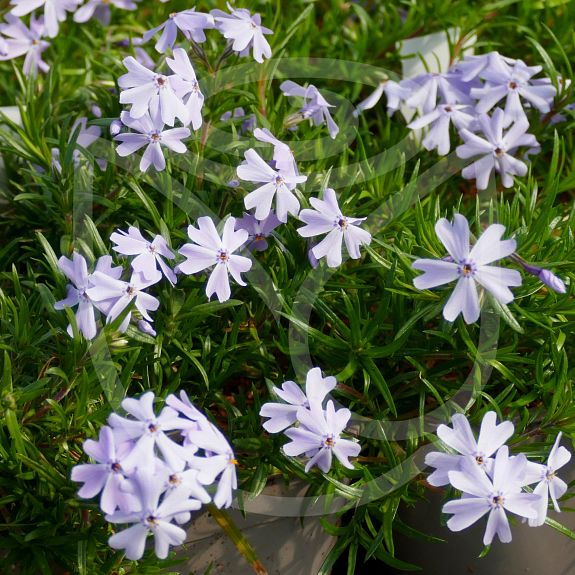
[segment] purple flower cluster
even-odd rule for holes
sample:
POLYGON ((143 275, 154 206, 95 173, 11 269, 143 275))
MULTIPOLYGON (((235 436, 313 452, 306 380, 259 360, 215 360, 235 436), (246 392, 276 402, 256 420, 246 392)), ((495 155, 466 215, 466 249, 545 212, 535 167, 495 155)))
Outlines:
POLYGON ((273 145, 273 160, 268 163, 252 148, 245 152, 245 161, 237 167, 238 179, 262 184, 244 198, 245 208, 255 210, 251 218, 260 224, 262 230, 268 229, 271 216, 275 226, 276 215, 280 223, 286 223, 289 215, 297 216, 305 225, 297 230, 302 237, 310 238, 327 234, 325 238, 311 249, 310 256, 317 260, 326 256, 328 267, 338 267, 342 262, 342 246, 344 241, 350 257, 357 260, 360 256, 359 246, 371 243, 371 234, 358 226, 366 219, 343 216, 334 189, 326 188, 323 193, 323 199, 311 198, 310 203, 314 209, 305 209, 300 212, 300 203, 294 191, 297 185, 306 181, 308 177, 300 174, 293 152, 287 144, 277 139, 268 129, 255 128, 254 135, 258 141, 273 145), (274 199, 276 210, 275 215, 272 209, 274 199))
MULTIPOLYGON (((26 56, 23 71, 27 75, 48 71, 49 65, 42 60, 42 54, 51 44, 42 38, 53 38, 58 35, 61 23, 67 19, 68 13, 74 13, 73 20, 77 23, 84 23, 93 18, 98 19, 103 26, 109 25, 111 18, 111 6, 125 10, 136 10, 138 0, 88 0, 82 6, 83 0, 11 0, 11 10, 5 17, 5 22, 0 23, 0 61, 26 56), (30 15, 28 27, 20 18, 30 15), (42 14, 36 18, 36 10, 42 10, 42 14)), ((215 9, 209 14, 198 12, 193 8, 179 12, 172 13, 166 21, 145 33, 142 39, 137 39, 138 43, 145 43, 161 32, 160 37, 155 45, 156 52, 163 53, 174 47, 179 29, 188 42, 201 43, 206 40, 205 29, 217 29, 229 42, 229 50, 246 57, 251 50, 256 61, 261 63, 272 55, 271 48, 264 35, 273 34, 272 30, 262 26, 260 14, 252 15, 246 8, 235 9, 228 3, 229 13, 215 9)), ((149 63, 149 56, 138 47, 142 55, 149 63)))
POLYGON ((237 486, 236 461, 232 448, 222 433, 190 401, 182 390, 179 398, 170 394, 166 399, 166 405, 158 415, 154 410, 154 392, 147 392, 138 399, 128 397, 121 402, 129 418, 113 412, 108 419, 108 425, 101 428, 98 441, 89 439, 84 442, 84 452, 95 461, 77 465, 72 469, 71 480, 84 484, 77 494, 84 499, 100 496, 100 506, 108 522, 115 524, 132 524, 128 528, 112 535, 108 542, 112 548, 125 550, 127 559, 138 560, 143 556, 147 536, 153 535, 157 558, 167 558, 169 547, 184 543, 186 533, 179 525, 190 521, 192 511, 199 510, 203 504, 212 502, 219 508, 230 506, 237 486))
POLYGON ((512 186, 514 176, 524 176, 527 172, 526 155, 539 152, 539 144, 533 135, 527 133, 529 126, 528 114, 535 108, 541 115, 550 113, 557 92, 548 77, 534 78, 542 71, 542 66, 527 66, 522 60, 503 57, 497 51, 477 56, 468 56, 456 63, 445 73, 427 73, 398 82, 390 81, 381 84, 372 95, 358 106, 359 111, 373 107, 382 94, 386 94, 388 111, 391 115, 402 106, 417 112, 418 117, 407 125, 416 131, 425 128, 427 132, 421 143, 426 150, 436 149, 440 155, 446 155, 451 149, 451 128, 452 124, 463 143, 455 149, 460 158, 474 160, 461 172, 465 179, 475 179, 478 190, 486 189, 493 172, 500 174, 502 185, 507 188, 512 186))
POLYGON ((336 379, 331 376, 323 378, 319 367, 314 367, 308 373, 306 379, 305 394, 293 380, 284 382, 281 389, 274 387, 273 392, 285 403, 266 403, 261 408, 260 415, 269 419, 262 426, 270 433, 284 432, 291 442, 283 446, 284 453, 289 456, 298 456, 304 454, 309 458, 305 467, 306 472, 316 465, 326 474, 331 468, 333 455, 347 468, 353 469, 353 465, 349 462, 349 457, 356 457, 362 449, 357 442, 340 437, 351 417, 351 412, 344 407, 336 411, 333 400, 325 401, 328 393, 336 387, 336 379))
POLYGON ((120 133, 115 127, 114 140, 120 143, 116 151, 122 157, 130 155, 146 146, 140 162, 140 168, 144 173, 152 164, 158 172, 166 168, 163 147, 177 153, 184 153, 187 149, 182 141, 191 135, 188 124, 196 131, 202 126, 202 110, 204 99, 195 71, 187 53, 183 48, 174 48, 179 30, 189 42, 200 43, 206 41, 205 30, 217 28, 230 42, 232 50, 244 57, 251 48, 256 61, 262 63, 264 57, 271 58, 271 49, 264 36, 273 32, 261 26, 260 14, 251 15, 247 9, 234 9, 228 5, 231 14, 215 9, 209 14, 198 12, 193 9, 171 14, 168 20, 145 33, 142 42, 147 42, 161 31, 161 35, 154 48, 161 53, 172 50, 173 58, 166 58, 167 65, 172 73, 168 75, 151 69, 145 52, 146 61, 142 62, 131 56, 124 59, 124 64, 129 72, 118 79, 118 86, 124 90, 120 93, 120 103, 131 105, 130 110, 121 113, 120 122, 132 131, 120 133), (183 126, 173 128, 177 119, 183 126))
POLYGON ((511 532, 506 511, 528 519, 530 526, 538 526, 543 524, 547 515, 549 495, 552 500, 555 510, 559 511, 558 500, 567 490, 567 484, 555 474, 558 470, 570 461, 572 455, 565 447, 559 446, 561 432, 557 437, 546 464, 532 462, 523 454, 511 456, 505 443, 514 434, 514 425, 508 421, 496 424, 496 412, 486 412, 482 421, 479 436, 476 440, 466 416, 456 413, 452 418, 452 428, 442 424, 437 429, 437 435, 450 452, 429 452, 424 462, 436 470, 428 476, 428 482, 435 486, 451 485, 463 493, 461 499, 450 501, 444 505, 443 512, 453 515, 446 524, 453 531, 460 531, 473 524, 483 516, 489 514, 483 543, 489 546, 496 534, 502 542, 511 542, 511 532), (525 492, 524 487, 537 484, 533 491, 525 492))
MULTIPOLYGON (((248 241, 249 234, 246 229, 236 229, 236 219, 230 216, 225 223, 221 239, 211 218, 201 216, 198 220, 199 230, 189 225, 188 234, 194 244, 183 244, 178 253, 186 258, 177 265, 174 271, 165 261, 177 259, 163 235, 156 235, 152 241, 145 238, 137 227, 130 226, 127 232, 120 230, 110 235, 110 240, 116 244, 113 249, 120 254, 133 257, 129 279, 120 279, 125 272, 122 266, 112 267, 112 256, 104 256, 99 259, 92 274, 88 272, 88 265, 84 257, 75 251, 71 260, 63 256, 58 261, 59 268, 71 282, 67 288, 67 297, 54 305, 56 310, 77 307, 76 322, 79 332, 87 339, 93 339, 97 333, 95 309, 107 317, 106 323, 113 322, 129 309, 118 328, 121 333, 126 330, 134 314, 140 330, 151 335, 156 335, 150 323, 154 321, 149 312, 159 309, 160 300, 144 291, 165 277, 172 286, 177 282, 176 272, 192 275, 213 266, 213 270, 206 286, 206 293, 209 299, 215 292, 220 302, 229 300, 231 292, 228 275, 232 276, 239 285, 246 286, 240 275, 249 270, 252 264, 250 258, 233 254, 248 241), (133 303, 135 310, 129 308, 133 303)), ((73 337, 73 328, 69 325, 68 334, 73 337)))

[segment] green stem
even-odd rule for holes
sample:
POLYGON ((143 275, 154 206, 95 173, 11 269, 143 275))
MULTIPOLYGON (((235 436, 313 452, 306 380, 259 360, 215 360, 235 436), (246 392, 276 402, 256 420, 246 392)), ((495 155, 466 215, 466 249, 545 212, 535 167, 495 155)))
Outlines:
POLYGON ((209 511, 216 521, 236 547, 239 552, 249 563, 256 575, 268 575, 268 572, 258 558, 256 552, 226 511, 219 509, 211 503, 208 507, 209 511))

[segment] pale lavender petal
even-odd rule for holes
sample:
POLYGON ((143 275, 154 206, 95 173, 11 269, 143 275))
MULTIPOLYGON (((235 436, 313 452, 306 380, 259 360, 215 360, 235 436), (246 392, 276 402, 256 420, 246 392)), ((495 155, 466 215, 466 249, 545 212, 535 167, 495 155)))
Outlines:
POLYGON ((252 262, 249 258, 241 256, 235 255, 230 255, 228 260, 226 264, 229 272, 238 284, 243 286, 247 285, 241 276, 241 273, 244 273, 250 270, 252 266, 252 262))
POLYGON ((479 319, 480 311, 478 296, 475 282, 469 277, 461 277, 458 281, 454 290, 447 302, 443 310, 443 315, 446 320, 452 322, 456 319, 459 314, 463 313, 464 320, 468 324, 475 322, 479 319))
POLYGON ((436 431, 438 437, 447 445, 463 455, 469 455, 474 454, 477 450, 477 444, 467 418, 462 414, 453 414, 452 421, 453 429, 443 424, 439 425, 436 431))
POLYGON ((513 294, 508 288, 508 286, 516 286, 521 285, 522 280, 521 275, 518 271, 494 266, 483 266, 478 268, 473 278, 495 297, 501 304, 507 304, 514 300, 513 294))
POLYGON ((495 411, 489 411, 483 417, 479 434, 478 443, 478 450, 483 454, 488 457, 495 453, 514 433, 514 426, 512 422, 508 421, 504 421, 499 424, 496 423, 497 415, 495 411))
POLYGON ((491 510, 489 504, 484 498, 466 498, 457 500, 450 501, 445 504, 442 509, 442 513, 453 513, 454 515, 447 522, 448 528, 452 531, 460 531, 468 527, 476 522, 487 513, 491 510))
POLYGON ((344 231, 344 239, 348 253, 352 259, 359 259, 361 255, 359 248, 363 245, 369 245, 371 242, 371 234, 368 232, 354 225, 349 225, 344 231))
POLYGON ((133 560, 138 560, 143 556, 146 540, 149 530, 145 525, 137 524, 129 528, 113 535, 108 540, 108 545, 114 549, 125 549, 126 558, 133 560))
POLYGON ((454 281, 459 277, 458 266, 456 263, 442 260, 420 259, 413 262, 412 267, 417 270, 424 271, 423 275, 414 278, 413 283, 417 289, 428 289, 442 285, 454 281))
POLYGON ((222 264, 217 264, 209 277, 206 287, 206 294, 209 300, 215 292, 219 301, 222 302, 227 301, 231 295, 231 290, 229 282, 227 267, 222 264))
POLYGON ((514 239, 500 240, 505 232, 505 226, 498 224, 492 224, 483 232, 476 243, 473 247, 469 256, 478 266, 482 266, 511 255, 516 249, 516 242, 514 239))
POLYGON ((435 230, 437 235, 451 256, 456 262, 467 259, 469 255, 469 226, 466 218, 460 214, 455 214, 452 226, 447 219, 442 218, 435 224, 435 230))
POLYGON ((211 248, 189 244, 185 244, 179 249, 179 253, 189 259, 177 265, 180 271, 188 275, 197 273, 215 264, 217 260, 216 252, 211 248))
POLYGON ((332 230, 327 236, 312 249, 314 255, 318 260, 326 256, 328 267, 338 267, 342 262, 342 248, 343 234, 339 228, 332 230))
POLYGON ((495 535, 497 535, 502 543, 506 543, 510 542, 512 538, 509 523, 506 515, 502 507, 494 507, 491 511, 489 515, 486 529, 483 540, 484 545, 490 545, 492 542, 495 535))

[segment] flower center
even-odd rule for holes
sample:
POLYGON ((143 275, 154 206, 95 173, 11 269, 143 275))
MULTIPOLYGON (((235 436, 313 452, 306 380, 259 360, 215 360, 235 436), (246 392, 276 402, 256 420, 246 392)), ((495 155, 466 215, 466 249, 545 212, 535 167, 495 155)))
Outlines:
POLYGON ((120 463, 116 462, 114 462, 111 466, 111 470, 116 473, 122 472, 122 468, 120 463))
POLYGON ((476 266, 474 262, 470 260, 460 260, 457 270, 459 275, 466 278, 474 276, 476 271, 476 266))
POLYGON ((262 233, 256 233, 254 237, 254 241, 261 241, 266 238, 265 237, 262 233))
POLYGON ((170 475, 168 480, 171 486, 177 486, 181 484, 181 479, 178 474, 174 474, 170 475))
POLYGON ((279 176, 276 176, 275 181, 276 186, 278 186, 278 187, 284 184, 284 180, 282 176, 281 175, 277 175, 279 176))
POLYGON ((500 147, 496 147, 494 150, 494 155, 499 158, 505 154, 505 150, 504 149, 500 147))
POLYGON ((503 507, 505 501, 503 496, 499 493, 491 496, 491 503, 492 507, 503 507))
POLYGON ((335 443, 335 437, 334 439, 333 435, 328 435, 324 440, 324 446, 331 449, 332 448, 334 447, 335 443))
POLYGON ((138 289, 130 285, 128 285, 128 287, 126 289, 126 294, 130 297, 134 297, 138 289))
POLYGON ((220 263, 226 263, 229 259, 229 255, 227 251, 227 250, 220 249, 217 253, 217 262, 220 263))
POLYGON ((476 463, 480 466, 484 464, 484 457, 482 454, 478 454, 475 458, 476 463))
POLYGON ((508 87, 512 90, 516 90, 518 86, 518 84, 514 81, 510 81, 508 85, 508 87))
POLYGON ((156 85, 159 89, 162 89, 166 87, 168 83, 168 80, 166 76, 162 75, 156 75, 154 79, 154 81, 156 85))
POLYGON ((173 12, 169 14, 169 18, 172 19, 176 18, 177 12, 173 12))
POLYGON ((152 422, 150 423, 149 423, 147 428, 150 433, 155 433, 159 430, 159 426, 156 423, 152 422))
POLYGON ((159 143, 161 140, 161 134, 158 132, 153 132, 149 137, 151 143, 159 143))
POLYGON ((156 250, 155 246, 151 245, 153 244, 148 244, 147 248, 150 253, 155 254, 156 250))
POLYGON ((444 109, 445 112, 450 113, 454 110, 453 109, 451 106, 445 106, 444 109))
POLYGON ((146 517, 145 522, 146 523, 148 527, 152 528, 156 526, 157 524, 157 519, 152 515, 150 515, 146 517))
POLYGON ((545 479, 549 480, 547 481, 552 481, 556 476, 555 471, 549 468, 545 474, 545 479))
POLYGON ((342 232, 348 227, 348 221, 346 217, 342 216, 338 216, 335 221, 335 225, 339 227, 342 232))

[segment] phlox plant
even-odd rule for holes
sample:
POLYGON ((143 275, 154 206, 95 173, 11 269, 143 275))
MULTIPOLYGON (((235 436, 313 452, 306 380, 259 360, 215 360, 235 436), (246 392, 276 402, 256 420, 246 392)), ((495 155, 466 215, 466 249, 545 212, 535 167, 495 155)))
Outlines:
POLYGON ((463 532, 483 557, 495 546, 514 546, 519 523, 536 538, 553 529, 575 540, 570 514, 574 421, 573 207, 573 79, 575 6, 569 2, 480 3, 470 12, 468 2, 283 2, 11 0, 0 8, 0 489, 0 566, 20 575, 184 572, 215 569, 215 565, 196 565, 187 529, 202 514, 225 531, 254 573, 274 572, 269 553, 234 523, 233 510, 248 510, 273 484, 297 488, 306 499, 280 502, 334 537, 319 573, 424 569, 416 550, 425 541, 435 541, 448 574, 457 572, 450 532, 463 532), (425 71, 404 77, 399 45, 410 38, 449 31, 444 53, 414 55, 425 71), (429 496, 442 498, 436 510, 425 508, 429 496), (436 524, 432 533, 418 522, 424 515, 436 524), (479 538, 466 530, 481 524, 479 538))

